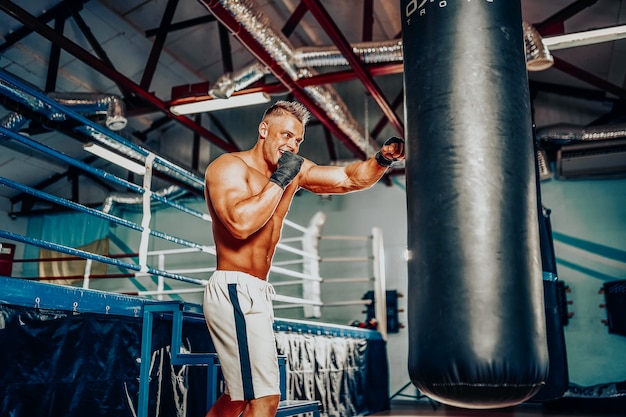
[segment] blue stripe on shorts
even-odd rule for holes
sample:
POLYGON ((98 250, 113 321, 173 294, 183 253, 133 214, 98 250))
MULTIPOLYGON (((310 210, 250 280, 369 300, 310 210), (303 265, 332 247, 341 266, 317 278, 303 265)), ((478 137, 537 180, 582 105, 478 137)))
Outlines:
POLYGON ((244 400, 250 400, 255 398, 254 393, 250 360, 249 349, 247 337, 247 332, 245 319, 239 303, 237 292, 237 284, 232 283, 228 285, 230 300, 233 306, 236 331, 237 335, 239 355, 240 356, 242 381, 244 396, 244 400))

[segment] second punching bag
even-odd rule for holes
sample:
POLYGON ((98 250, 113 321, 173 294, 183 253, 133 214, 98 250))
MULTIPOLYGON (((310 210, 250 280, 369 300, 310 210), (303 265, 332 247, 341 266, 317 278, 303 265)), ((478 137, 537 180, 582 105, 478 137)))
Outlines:
POLYGON ((402 0, 405 100, 407 130, 408 270, 409 373, 415 386, 426 395, 443 403, 468 408, 495 408, 519 404, 535 394, 545 379, 548 367, 540 258, 530 103, 522 31, 520 0, 484 0, 458 1, 402 0))

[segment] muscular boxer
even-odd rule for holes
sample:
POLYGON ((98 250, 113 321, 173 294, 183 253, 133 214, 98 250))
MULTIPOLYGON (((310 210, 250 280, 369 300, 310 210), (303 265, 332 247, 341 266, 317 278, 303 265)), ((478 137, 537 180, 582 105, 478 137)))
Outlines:
POLYGON ((205 197, 212 220, 212 226, 217 255, 217 271, 212 275, 206 288, 203 305, 205 318, 221 364, 227 389, 208 412, 207 417, 264 416, 275 416, 280 397, 277 353, 272 324, 273 320, 272 300, 274 292, 267 279, 275 248, 280 238, 283 222, 296 191, 301 188, 320 194, 340 194, 369 188, 379 180, 394 161, 404 160, 404 141, 396 138, 389 139, 374 157, 342 167, 318 165, 297 155, 310 114, 305 107, 296 102, 279 101, 266 110, 258 127, 258 139, 254 147, 246 151, 224 154, 208 165, 205 176, 205 197))

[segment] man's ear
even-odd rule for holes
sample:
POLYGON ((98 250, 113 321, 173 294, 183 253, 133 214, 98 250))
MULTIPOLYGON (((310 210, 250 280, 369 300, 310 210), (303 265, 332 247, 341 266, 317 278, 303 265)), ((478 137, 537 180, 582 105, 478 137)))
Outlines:
POLYGON ((268 131, 268 127, 266 122, 261 122, 258 127, 259 137, 265 139, 267 135, 268 131))

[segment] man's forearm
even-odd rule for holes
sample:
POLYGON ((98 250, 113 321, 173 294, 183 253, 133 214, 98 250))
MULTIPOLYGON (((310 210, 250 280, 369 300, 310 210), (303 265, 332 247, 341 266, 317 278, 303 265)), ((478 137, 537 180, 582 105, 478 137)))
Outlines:
POLYGON ((262 228, 274 214, 277 206, 281 199, 284 192, 281 187, 272 182, 268 183, 259 194, 250 197, 240 202, 233 207, 232 212, 228 214, 228 221, 223 222, 226 224, 232 235, 238 239, 245 239, 262 228))
POLYGON ((347 187, 352 191, 368 188, 370 187, 380 180, 389 167, 382 166, 377 162, 375 157, 372 157, 364 161, 356 162, 345 167, 347 178, 349 179, 347 187))

